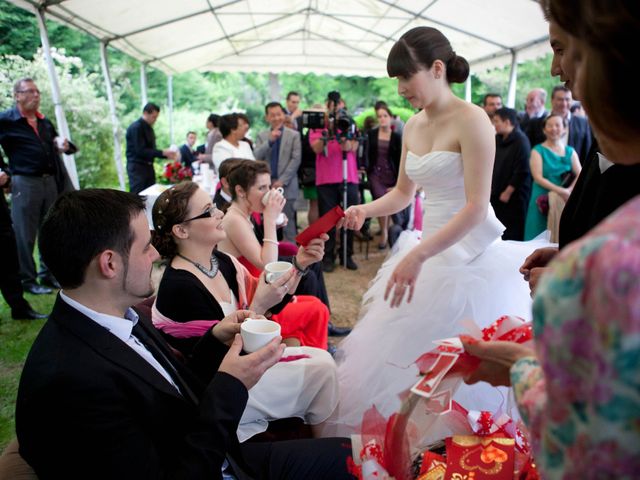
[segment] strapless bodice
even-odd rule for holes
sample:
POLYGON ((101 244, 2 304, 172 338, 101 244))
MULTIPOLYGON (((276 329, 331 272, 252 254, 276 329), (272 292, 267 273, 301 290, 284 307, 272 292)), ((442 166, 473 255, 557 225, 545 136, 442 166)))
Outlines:
MULTIPOLYGON (((462 157, 460 153, 448 151, 434 151, 420 156, 411 152, 407 153, 405 169, 409 178, 424 189, 425 194, 423 228, 423 237, 432 235, 443 227, 458 212, 466 205, 466 196, 464 186, 464 174, 462 157)), ((460 263, 467 263, 480 254, 494 241, 502 235, 504 227, 496 217, 491 206, 487 203, 487 214, 485 219, 468 233, 463 239, 440 254, 447 262, 460 263)))

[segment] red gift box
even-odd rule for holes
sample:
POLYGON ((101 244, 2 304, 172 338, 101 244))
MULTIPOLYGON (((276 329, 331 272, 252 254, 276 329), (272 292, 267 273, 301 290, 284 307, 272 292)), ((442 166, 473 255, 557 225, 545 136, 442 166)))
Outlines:
POLYGON ((515 442, 514 438, 498 437, 483 437, 472 435, 458 435, 446 439, 447 465, 445 480, 513 480, 515 464, 515 442))

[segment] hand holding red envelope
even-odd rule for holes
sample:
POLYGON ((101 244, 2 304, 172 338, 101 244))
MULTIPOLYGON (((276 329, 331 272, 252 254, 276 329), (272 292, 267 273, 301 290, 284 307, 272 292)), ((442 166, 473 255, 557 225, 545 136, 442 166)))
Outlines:
POLYGON ((345 216, 344 212, 340 206, 337 206, 326 213, 300 233, 296 237, 295 239, 298 244, 305 246, 312 240, 327 232, 337 225, 338 222, 345 216))

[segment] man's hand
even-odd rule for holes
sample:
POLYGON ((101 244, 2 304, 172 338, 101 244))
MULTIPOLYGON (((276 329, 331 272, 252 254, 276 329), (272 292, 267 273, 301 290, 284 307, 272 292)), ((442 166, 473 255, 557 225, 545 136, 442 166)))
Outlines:
MULTIPOLYGON (((4 187, 8 182, 9 180, 9 176, 4 171, 0 170, 0 187, 4 187)), ((0 193, 1 195, 1 191, 0 193)))
POLYGON ((170 149, 164 149, 162 152, 165 158, 172 160, 177 160, 177 152, 170 149))
POLYGON ((499 195, 499 200, 504 203, 508 203, 515 189, 510 185, 505 188, 505 190, 499 195))
POLYGON ((225 317, 212 328, 211 332, 214 337, 222 343, 228 344, 229 346, 234 339, 236 334, 240 333, 240 326, 243 321, 248 318, 256 318, 261 316, 251 310, 238 310, 225 317))
POLYGON ((271 188, 274 189, 280 188, 284 188, 284 185, 282 181, 278 180, 276 180, 271 184, 271 188))
POLYGON ((557 247, 546 247, 537 249, 530 255, 526 259, 519 269, 520 273, 526 276, 528 275, 531 269, 535 268, 546 267, 551 260, 556 256, 559 251, 557 247))
POLYGON ((220 364, 219 371, 226 373, 236 378, 242 382, 249 391, 261 378, 265 371, 277 363, 284 353, 285 345, 281 343, 282 337, 278 336, 271 341, 265 346, 256 352, 240 356, 243 347, 241 335, 236 334, 233 342, 228 352, 220 364))
POLYGON ((281 136, 282 134, 280 128, 275 129, 271 130, 269 138, 269 141, 272 143, 276 142, 281 136))

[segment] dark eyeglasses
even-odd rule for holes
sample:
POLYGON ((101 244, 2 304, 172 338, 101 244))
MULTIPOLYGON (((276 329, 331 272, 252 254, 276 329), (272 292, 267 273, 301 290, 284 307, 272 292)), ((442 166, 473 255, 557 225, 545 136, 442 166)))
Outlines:
POLYGON ((37 89, 26 89, 24 90, 18 90, 17 93, 25 93, 34 95, 35 94, 40 94, 40 91, 37 89))
POLYGON ((195 217, 184 220, 182 223, 190 222, 191 221, 205 218, 209 218, 213 217, 215 213, 219 211, 215 206, 209 206, 204 212, 199 215, 195 216, 195 217))

